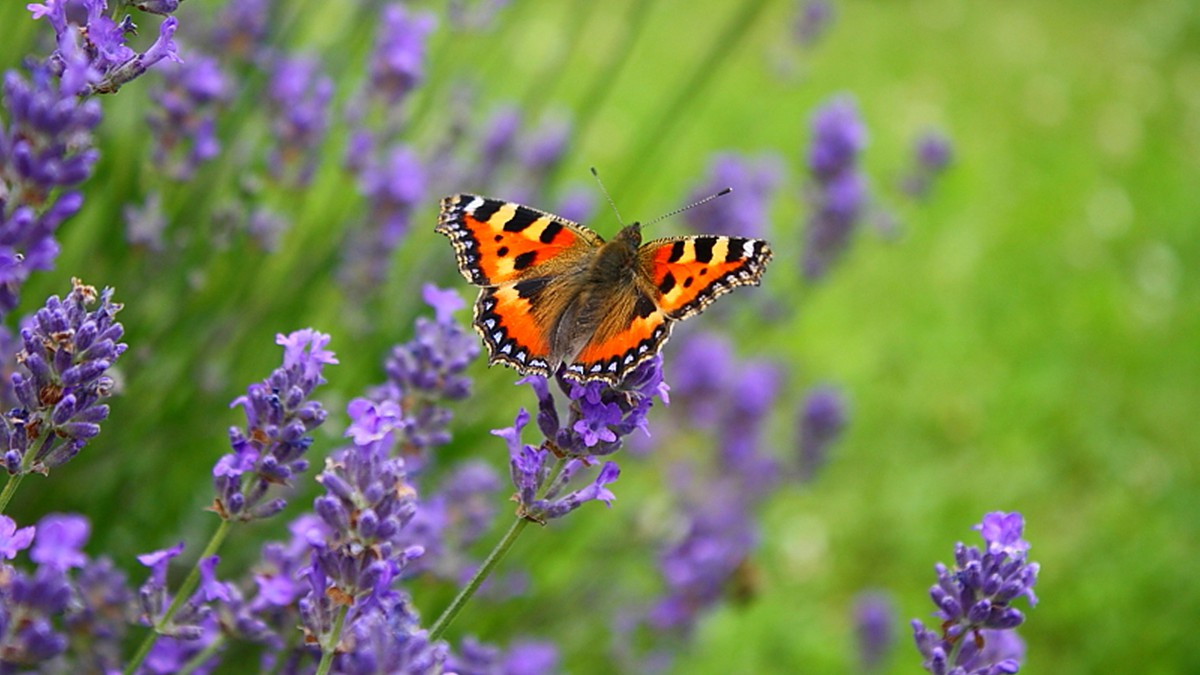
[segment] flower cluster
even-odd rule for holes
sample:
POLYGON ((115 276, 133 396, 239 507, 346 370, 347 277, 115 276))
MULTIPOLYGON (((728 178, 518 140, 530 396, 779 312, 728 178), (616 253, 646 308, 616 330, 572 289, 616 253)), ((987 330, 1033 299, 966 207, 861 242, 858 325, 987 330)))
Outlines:
MULTIPOLYGON (((46 0, 45 3, 32 3, 27 6, 35 19, 45 18, 55 29, 57 48, 48 61, 56 73, 61 75, 64 93, 76 94, 112 93, 162 60, 178 60, 173 37, 178 25, 177 18, 169 16, 161 22, 157 39, 144 53, 138 53, 126 45, 126 36, 138 30, 128 15, 119 24, 109 17, 107 0, 46 0)), ((160 1, 139 3, 143 10, 165 15, 174 10, 178 3, 160 1)))
POLYGON ((59 225, 80 210, 83 202, 81 193, 69 190, 89 178, 99 154, 91 147, 90 134, 101 119, 100 105, 94 101, 79 101, 72 92, 66 92, 44 67, 36 67, 28 81, 12 70, 5 74, 3 89, 7 123, 0 127, 0 313, 6 314, 17 306, 20 289, 32 271, 50 269, 59 251, 54 235, 59 225))
POLYGON ((841 434, 847 422, 847 404, 841 392, 830 385, 821 385, 811 389, 805 397, 798 418, 798 442, 800 479, 806 481, 810 481, 825 461, 829 447, 841 434))
POLYGON ((154 97, 159 107, 146 117, 155 138, 153 156, 155 163, 174 179, 185 180, 192 176, 197 167, 217 156, 221 148, 215 130, 217 109, 230 98, 230 83, 216 59, 196 52, 183 62, 170 64, 160 69, 162 77, 154 97))
POLYGON ((329 107, 333 94, 333 80, 322 71, 319 61, 313 56, 284 56, 273 62, 267 93, 267 101, 272 123, 275 144, 268 156, 268 167, 273 177, 288 185, 303 186, 309 183, 317 166, 319 146, 324 139, 329 121, 329 107))
POLYGON ((315 388, 326 381, 321 374, 325 365, 339 363, 333 353, 325 349, 330 337, 309 328, 278 336, 275 341, 284 347, 283 365, 262 382, 249 385, 246 394, 235 399, 230 406, 242 406, 247 420, 246 428, 230 427, 230 440, 233 451, 221 457, 213 468, 213 479, 216 492, 213 508, 223 519, 244 521, 270 517, 283 509, 287 502, 282 498, 267 499, 271 485, 290 485, 293 478, 307 469, 308 461, 302 457, 313 441, 310 432, 324 422, 327 414, 318 401, 308 400, 315 388))
POLYGON ((934 615, 939 620, 940 632, 928 629, 921 621, 914 619, 912 625, 917 646, 924 658, 923 667, 935 675, 998 675, 1018 672, 1023 648, 1014 630, 1024 622, 1024 614, 1011 605, 1017 598, 1026 597, 1032 607, 1038 601, 1033 591, 1040 565, 1027 560, 1028 542, 1022 539, 1024 520, 1020 513, 991 512, 985 515, 983 522, 973 528, 979 530, 986 544, 985 550, 959 542, 955 548, 955 566, 935 565, 938 581, 929 591, 937 610, 934 615))
POLYGON ((21 331, 23 348, 16 357, 22 371, 13 375, 14 393, 21 407, 9 411, 0 423, 0 432, 5 449, 4 464, 9 474, 43 473, 73 458, 100 430, 99 423, 108 416, 109 408, 102 401, 112 394, 113 380, 107 372, 128 346, 120 342, 124 329, 114 318, 123 306, 111 301, 112 288, 97 294, 97 290, 74 279, 72 291, 63 300, 54 295, 36 312, 30 325, 21 331), (89 311, 88 307, 98 302, 99 306, 89 311))
POLYGON ((866 131, 852 99, 847 96, 840 96, 821 107, 814 115, 812 123, 813 136, 808 156, 808 163, 812 178, 809 190, 809 199, 812 210, 806 225, 806 245, 803 262, 804 276, 813 282, 822 279, 847 247, 865 208, 867 195, 865 178, 859 165, 859 156, 866 143, 866 131))

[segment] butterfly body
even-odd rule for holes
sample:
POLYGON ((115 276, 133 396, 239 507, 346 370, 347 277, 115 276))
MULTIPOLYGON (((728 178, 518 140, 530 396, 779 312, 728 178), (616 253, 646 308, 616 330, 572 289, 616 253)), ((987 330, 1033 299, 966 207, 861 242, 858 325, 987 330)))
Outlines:
POLYGON ((566 376, 579 381, 602 380, 616 385, 633 368, 657 354, 669 336, 672 323, 702 311, 717 296, 739 285, 756 285, 772 252, 763 240, 705 235, 654 240, 643 244, 640 224, 630 224, 607 243, 592 230, 554 215, 509 202, 470 195, 454 195, 443 200, 437 231, 451 238, 460 272, 470 283, 482 287, 475 306, 474 324, 489 351, 489 363, 503 362, 526 374, 552 375, 562 365, 566 376))

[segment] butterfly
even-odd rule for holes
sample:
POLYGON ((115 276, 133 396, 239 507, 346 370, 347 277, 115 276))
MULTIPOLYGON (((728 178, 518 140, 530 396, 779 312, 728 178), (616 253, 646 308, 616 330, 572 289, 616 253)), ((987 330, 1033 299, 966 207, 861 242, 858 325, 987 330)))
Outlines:
POLYGON ((459 270, 469 283, 481 287, 474 309, 474 326, 489 351, 489 364, 504 363, 524 374, 553 375, 563 366, 563 375, 578 382, 602 381, 618 385, 632 369, 658 354, 671 333, 672 324, 701 312, 719 296, 741 285, 757 285, 772 254, 767 241, 739 237, 704 235, 656 239, 642 244, 641 224, 635 222, 623 228, 610 242, 588 228, 555 215, 515 203, 465 193, 444 198, 436 231, 450 238, 459 270))

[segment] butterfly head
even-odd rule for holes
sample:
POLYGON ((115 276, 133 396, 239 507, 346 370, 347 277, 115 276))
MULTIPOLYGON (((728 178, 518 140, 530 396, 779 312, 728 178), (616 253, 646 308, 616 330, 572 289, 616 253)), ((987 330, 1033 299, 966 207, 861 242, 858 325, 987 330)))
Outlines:
POLYGON ((618 242, 623 245, 628 245, 635 249, 639 247, 642 242, 641 223, 635 222, 626 226, 614 237, 613 242, 618 242))

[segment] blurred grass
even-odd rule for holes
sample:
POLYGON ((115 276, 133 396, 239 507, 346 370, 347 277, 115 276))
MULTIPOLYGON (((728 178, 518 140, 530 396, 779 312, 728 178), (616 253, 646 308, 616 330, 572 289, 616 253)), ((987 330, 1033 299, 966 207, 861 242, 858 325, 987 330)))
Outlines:
MULTIPOLYGON (((558 174, 563 184, 587 181, 586 166, 598 166, 628 219, 650 217, 677 205, 716 149, 777 150, 792 173, 770 225, 776 258, 760 292, 787 310, 781 323, 734 312, 741 353, 784 359, 792 369, 789 396, 779 407, 777 450, 791 453, 791 417, 803 385, 828 380, 846 387, 853 405, 851 427, 814 485, 783 491, 765 510, 760 593, 748 605, 724 607, 704 622, 676 672, 842 672, 855 664, 850 601, 860 589, 891 590, 904 618, 928 616, 932 568, 988 509, 1020 510, 1043 575, 1025 628, 1029 673, 1200 672, 1190 633, 1200 609, 1200 588, 1192 578, 1200 543, 1199 446, 1190 425, 1200 404, 1200 290, 1195 273, 1200 257, 1200 10, 1188 1, 959 3, 951 0, 839 3, 832 32, 810 52, 783 50, 794 6, 768 2, 741 41, 727 47, 684 110, 671 105, 742 5, 656 0, 633 27, 634 4, 516 2, 491 34, 438 33, 431 44, 430 82, 417 94, 417 142, 429 141, 456 77, 478 85, 480 117, 502 101, 527 101, 536 111, 564 109, 593 120, 558 174), (840 90, 853 92, 871 131, 866 163, 878 191, 887 196, 906 162, 911 138, 926 126, 943 126, 955 142, 956 163, 923 207, 896 206, 904 234, 893 244, 866 230, 825 286, 800 286, 803 157, 809 116, 817 103, 840 90), (674 122, 663 152, 645 158, 639 146, 648 128, 668 114, 674 122)), ((100 437, 73 463, 24 484, 13 513, 23 523, 52 510, 81 510, 94 518, 93 551, 141 552, 185 538, 197 545, 212 527, 208 471, 225 447, 229 400, 278 362, 273 333, 310 325, 332 333, 340 358, 325 399, 330 410, 382 376, 379 364, 389 345, 408 338, 421 281, 460 285, 448 246, 432 233, 436 196, 400 254, 381 301, 341 296, 331 274, 338 233, 362 213, 349 181, 337 168, 345 132, 335 131, 324 151, 328 159, 310 190, 263 195, 295 221, 279 252, 269 257, 237 238, 223 251, 208 246, 212 211, 239 180, 230 161, 204 175, 210 189, 166 193, 174 230, 192 237, 185 261, 169 268, 123 243, 121 209, 157 183, 146 170, 145 79, 105 101, 101 165, 86 189, 86 209, 63 228, 59 269, 30 281, 22 309, 67 290, 70 275, 117 288, 132 351, 124 360, 125 389, 100 437)), ((663 485, 628 459, 613 512, 591 507, 521 541, 504 567, 531 575, 530 595, 500 605, 471 607, 453 629, 493 640, 530 633, 566 647, 571 673, 607 672, 607 603, 654 592, 653 560, 628 542, 663 529, 663 485)), ((327 67, 353 71, 369 44, 371 24, 330 4, 289 3, 288 43, 328 54, 327 67)), ((511 371, 475 367, 480 396, 459 407, 453 456, 487 455, 500 464, 502 451, 485 430, 511 422, 511 371)), ((16 64, 49 30, 27 21, 21 2, 0 5, 0 64, 16 64)), ((230 538, 225 555, 244 564, 281 521, 230 538)), ((913 673, 919 660, 900 624, 891 671, 913 673)), ((233 149, 266 133, 235 118, 223 121, 233 149)), ((418 588, 419 605, 432 616, 449 597, 446 589, 418 588)), ((704 444, 679 442, 664 453, 707 453, 704 444)), ((611 235, 617 224, 602 208, 594 228, 611 235)), ((336 424, 316 445, 320 452, 336 444, 336 424)), ((355 82, 339 79, 341 100, 355 82)))

